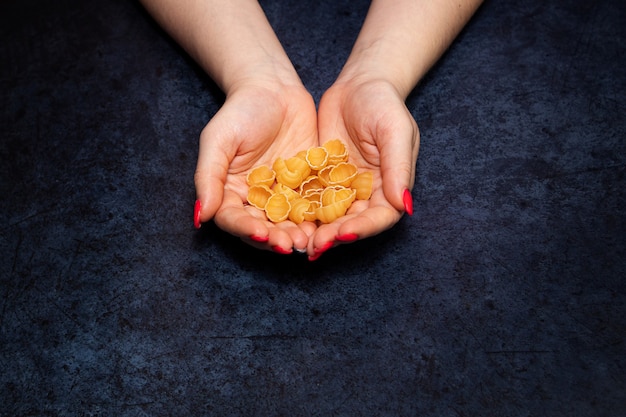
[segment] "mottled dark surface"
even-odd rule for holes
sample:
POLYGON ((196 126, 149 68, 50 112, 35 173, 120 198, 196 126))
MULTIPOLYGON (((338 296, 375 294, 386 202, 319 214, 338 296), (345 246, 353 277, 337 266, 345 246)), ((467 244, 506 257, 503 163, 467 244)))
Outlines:
MULTIPOLYGON (((153 22, 137 3, 120 0, 7 0, 0 5, 0 254, 0 417, 49 416, 626 416, 626 4, 623 0, 488 1, 407 102, 421 127, 422 143, 414 191, 415 214, 380 236, 332 250, 315 262, 254 250, 209 224, 197 232, 192 228, 193 183, 198 133, 224 100, 217 88, 153 22)), ((316 101, 341 68, 366 11, 366 1, 266 1, 262 4, 316 101)))

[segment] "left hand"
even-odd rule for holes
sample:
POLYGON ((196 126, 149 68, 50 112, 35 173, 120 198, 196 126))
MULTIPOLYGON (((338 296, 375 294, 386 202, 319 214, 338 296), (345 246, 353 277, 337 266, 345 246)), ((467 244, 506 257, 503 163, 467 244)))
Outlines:
POLYGON ((404 103, 404 99, 391 83, 381 80, 350 80, 335 83, 322 97, 318 112, 318 129, 321 143, 338 138, 348 146, 350 162, 356 165, 360 171, 372 171, 374 179, 372 198, 366 201, 355 201, 346 215, 330 223, 319 226, 309 241, 307 252, 312 259, 316 259, 322 251, 334 245, 372 236, 388 229, 398 222, 405 211, 413 212, 410 191, 413 185, 420 138, 417 124, 404 103))

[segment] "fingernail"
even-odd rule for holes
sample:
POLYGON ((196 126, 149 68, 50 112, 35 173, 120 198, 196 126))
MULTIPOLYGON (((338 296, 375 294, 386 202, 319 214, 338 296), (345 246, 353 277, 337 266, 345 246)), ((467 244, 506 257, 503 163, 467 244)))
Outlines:
POLYGON ((413 202, 411 192, 407 189, 406 188, 403 194, 403 201, 405 210, 409 215, 413 215, 413 202))
POLYGON ((347 233, 342 235, 336 236, 336 238, 335 239, 342 242, 350 242, 354 241, 358 239, 358 235, 354 233, 347 233))
POLYGON ((312 262, 313 261, 317 260, 323 253, 324 252, 319 252, 321 253, 315 253, 317 254, 308 257, 308 260, 312 262))
POLYGON ((292 253, 292 250, 287 250, 277 245, 273 246, 272 247, 273 251, 280 254, 287 255, 292 253))
POLYGON ((318 254, 320 255, 325 252, 332 247, 334 243, 333 241, 330 241, 321 247, 314 250, 314 251, 316 255, 318 254))
POLYGON ((321 247, 314 250, 314 255, 309 256, 308 259, 310 261, 314 261, 318 259, 321 255, 332 247, 334 243, 334 241, 330 241, 321 247))
POLYGON ((269 238, 268 236, 264 237, 253 235, 251 235, 250 238, 251 240, 262 243, 266 242, 270 239, 269 238))
POLYGON ((194 209, 194 227, 198 230, 201 226, 200 217, 201 208, 201 204, 200 200, 196 200, 195 202, 194 209))

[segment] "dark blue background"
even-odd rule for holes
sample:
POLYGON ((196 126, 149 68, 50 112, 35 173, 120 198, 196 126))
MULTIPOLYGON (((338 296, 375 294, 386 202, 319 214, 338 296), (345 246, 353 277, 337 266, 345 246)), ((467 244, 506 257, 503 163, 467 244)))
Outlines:
MULTIPOLYGON (((311 264, 304 255, 282 256, 252 249, 208 223, 198 232, 193 229, 194 175, 198 133, 224 100, 217 88, 135 2, 118 0, 8 0, 0 4, 0 370, 0 416, 626 416, 626 116, 626 3, 620 0, 487 1, 440 62, 409 97, 408 106, 421 127, 422 143, 414 190, 415 214, 379 236, 333 249, 311 264)), ((340 71, 366 13, 367 1, 263 1, 263 6, 307 87, 317 100, 340 71)))

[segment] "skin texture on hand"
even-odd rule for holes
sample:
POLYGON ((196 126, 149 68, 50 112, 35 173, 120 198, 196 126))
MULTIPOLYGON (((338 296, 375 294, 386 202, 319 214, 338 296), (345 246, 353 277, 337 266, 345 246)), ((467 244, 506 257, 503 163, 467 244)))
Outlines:
POLYGON ((331 242, 354 241, 354 237, 365 238, 386 230, 398 221, 406 207, 403 200, 413 185, 420 138, 417 124, 404 104, 408 95, 423 76, 440 57, 480 4, 482 0, 443 0, 435 2, 428 0, 372 0, 368 14, 350 55, 337 80, 322 97, 318 113, 318 126, 320 143, 337 137, 347 141, 352 160, 361 169, 374 171, 374 189, 371 200, 353 205, 346 216, 328 225, 321 225, 310 240, 308 248, 309 257, 319 257, 319 248, 328 248, 331 242), (350 235, 350 240, 341 238, 350 235))
POLYGON ((308 254, 313 255, 316 249, 322 247, 337 236, 356 235, 360 239, 375 235, 393 226, 401 217, 404 211, 403 192, 412 187, 415 174, 415 162, 417 158, 419 146, 419 132, 416 122, 404 104, 404 100, 390 83, 382 81, 337 83, 324 94, 320 103, 318 115, 318 126, 321 143, 340 137, 348 146, 351 161, 362 171, 371 171, 374 176, 373 192, 369 201, 356 201, 345 216, 329 224, 320 226, 309 243, 308 254))
POLYGON ((368 14, 350 55, 338 78, 321 99, 318 115, 313 100, 305 88, 256 0, 141 0, 145 7, 209 74, 226 94, 226 102, 202 131, 195 181, 198 200, 194 219, 197 224, 213 219, 219 227, 253 245, 281 253, 291 253, 292 248, 306 250, 312 260, 337 242, 345 243, 375 235, 393 226, 412 204, 409 191, 413 185, 420 137, 417 125, 404 103, 411 90, 446 49, 480 4, 482 0, 372 0, 368 14), (300 151, 337 138, 347 143, 351 160, 359 169, 373 172, 374 186, 371 200, 354 202, 346 216, 320 227, 308 222, 297 225, 287 221, 276 224, 269 222, 261 211, 245 204, 247 191, 246 176, 249 170, 260 164, 271 165, 277 157, 290 157, 300 151))
POLYGON ((219 227, 253 245, 265 249, 272 249, 280 253, 290 253, 292 249, 304 250, 315 227, 311 222, 296 226, 290 221, 275 225, 265 219, 259 210, 244 206, 247 192, 246 177, 247 171, 259 164, 270 164, 278 157, 290 156, 301 150, 318 144, 314 101, 304 87, 257 0, 141 0, 145 7, 155 18, 209 74, 226 94, 226 102, 204 128, 200 138, 200 146, 195 178, 199 212, 194 220, 199 223, 213 219, 219 227))
POLYGON ((201 134, 199 155, 195 178, 197 196, 202 206, 200 221, 207 221, 212 218, 220 228, 257 247, 268 249, 274 248, 282 253, 288 253, 291 249, 304 250, 307 246, 309 237, 315 229, 315 224, 308 222, 297 225, 289 221, 274 224, 267 220, 263 212, 246 204, 248 188, 245 175, 258 164, 271 166, 276 158, 293 156, 299 151, 316 145, 318 141, 317 134, 317 117, 314 101, 304 87, 288 86, 281 90, 274 87, 245 86, 229 95, 223 106, 207 125, 201 134))

